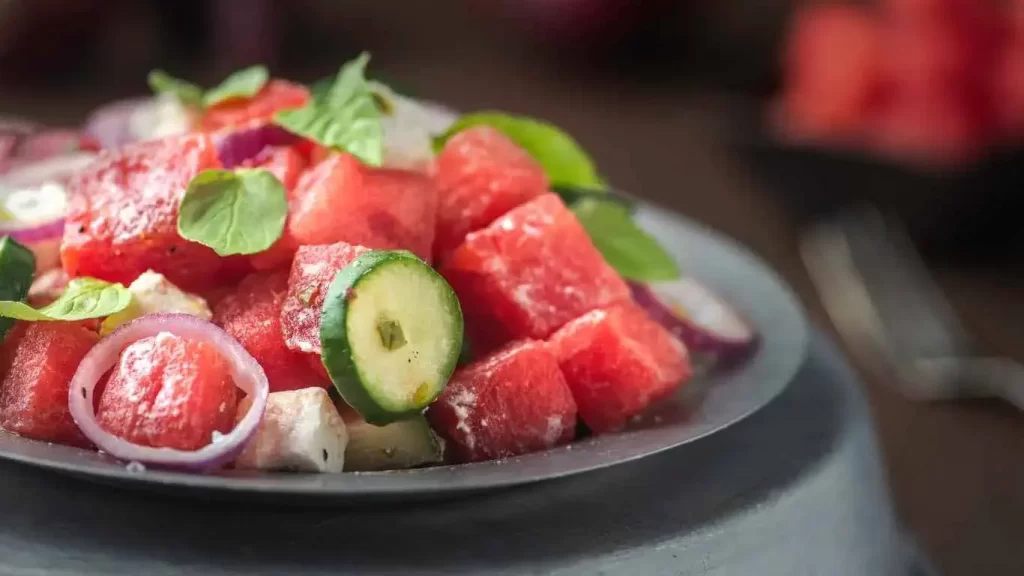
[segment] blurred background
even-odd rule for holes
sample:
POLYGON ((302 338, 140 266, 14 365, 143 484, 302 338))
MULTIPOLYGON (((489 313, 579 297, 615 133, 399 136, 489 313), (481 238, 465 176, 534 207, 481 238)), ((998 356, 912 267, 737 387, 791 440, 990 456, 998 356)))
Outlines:
MULTIPOLYGON (((401 92, 466 110, 494 108, 548 119, 578 137, 611 183, 716 227, 750 246, 788 278, 821 327, 829 324, 797 251, 805 227, 854 202, 869 201, 894 209, 907 224, 964 321, 989 351, 1024 359, 1024 286, 1019 279, 1023 172, 1019 145, 1024 135, 1024 0, 887 0, 847 3, 782 0, 271 0, 0 0, 0 115, 28 117, 56 125, 76 126, 92 108, 109 100, 146 94, 146 72, 157 67, 204 85, 213 85, 231 71, 255 63, 268 64, 273 74, 309 83, 335 72, 340 64, 366 49, 372 52, 371 74, 401 92)), ((1024 496, 1024 421, 1015 410, 990 401, 926 406, 907 401, 880 376, 868 375, 866 389, 876 415, 899 511, 946 574, 1024 574, 1024 496)))

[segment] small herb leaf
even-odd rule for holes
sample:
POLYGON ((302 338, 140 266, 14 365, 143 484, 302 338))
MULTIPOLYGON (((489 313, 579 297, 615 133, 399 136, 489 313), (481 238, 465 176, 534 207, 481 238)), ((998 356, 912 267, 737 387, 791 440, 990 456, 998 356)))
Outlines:
POLYGON ((279 239, 284 229, 287 213, 287 201, 284 187, 274 175, 263 169, 233 171, 224 170, 206 170, 197 175, 189 184, 179 210, 178 230, 182 237, 209 247, 221 256, 254 254, 268 249, 279 239))
POLYGON ((235 98, 246 98, 254 96, 262 89, 269 79, 269 72, 265 66, 253 66, 233 73, 218 86, 207 91, 203 98, 203 105, 210 106, 235 98))
POLYGON ((590 236, 595 245, 611 266, 627 279, 642 282, 665 281, 679 277, 679 269, 673 258, 654 238, 644 231, 633 221, 627 208, 616 202, 584 197, 573 205, 572 209, 590 236))
POLYGON ((164 71, 158 69, 150 72, 148 76, 148 83, 151 89, 154 93, 161 94, 169 93, 177 97, 182 104, 188 107, 195 108, 201 108, 203 101, 203 89, 199 86, 183 80, 175 78, 164 71))
POLYGON ((321 96, 302 108, 278 112, 275 116, 276 123, 293 133, 313 140, 325 146, 343 150, 355 156, 368 165, 379 166, 383 160, 383 130, 376 99, 364 73, 370 56, 364 53, 356 59, 344 65, 329 88, 320 90, 321 96))
POLYGON ((486 111, 464 115, 455 122, 444 135, 435 140, 435 148, 441 149, 450 137, 461 131, 474 126, 487 125, 497 129, 531 155, 544 169, 552 185, 597 190, 603 190, 607 187, 598 174, 591 158, 572 137, 552 124, 534 119, 497 112, 486 111))
POLYGON ((0 301, 0 316, 26 321, 78 321, 105 317, 123 310, 130 304, 132 295, 123 285, 110 283, 92 278, 74 278, 69 282, 62 295, 54 302, 38 310, 18 301, 0 301))

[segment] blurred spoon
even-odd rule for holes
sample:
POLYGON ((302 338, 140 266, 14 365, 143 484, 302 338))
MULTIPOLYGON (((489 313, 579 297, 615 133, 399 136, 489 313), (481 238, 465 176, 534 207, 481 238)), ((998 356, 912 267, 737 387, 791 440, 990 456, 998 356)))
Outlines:
POLYGON ((847 212, 832 220, 815 225, 801 239, 801 256, 835 326, 856 354, 863 356, 870 368, 887 373, 887 381, 895 380, 902 392, 916 399, 929 401, 990 397, 1001 398, 1024 410, 1024 366, 1010 359, 977 356, 976 343, 963 327, 927 271, 901 224, 871 206, 847 212))

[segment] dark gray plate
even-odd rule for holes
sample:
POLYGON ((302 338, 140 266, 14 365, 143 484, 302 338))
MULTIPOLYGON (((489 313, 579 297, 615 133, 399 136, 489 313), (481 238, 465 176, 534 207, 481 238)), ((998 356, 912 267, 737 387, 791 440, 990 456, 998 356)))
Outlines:
POLYGON ((625 432, 587 439, 559 449, 496 462, 381 473, 350 473, 335 475, 291 474, 286 473, 197 475, 159 471, 130 472, 125 466, 96 453, 24 439, 0 432, 0 458, 23 462, 95 480, 139 488, 210 490, 241 496, 326 497, 341 501, 420 498, 526 484, 620 464, 690 442, 727 427, 761 408, 785 389, 803 362, 808 334, 803 312, 789 289, 758 259, 734 243, 692 221, 648 205, 641 205, 637 217, 641 224, 670 248, 687 274, 704 282, 736 306, 757 328, 762 337, 758 352, 749 362, 728 372, 696 379, 672 399, 659 406, 625 432))

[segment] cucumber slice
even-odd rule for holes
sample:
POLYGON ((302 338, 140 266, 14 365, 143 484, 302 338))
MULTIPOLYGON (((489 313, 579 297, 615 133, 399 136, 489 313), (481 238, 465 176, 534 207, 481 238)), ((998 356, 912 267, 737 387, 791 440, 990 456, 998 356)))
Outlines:
POLYGON ((375 471, 407 469, 428 464, 440 463, 443 459, 443 446, 440 439, 434 434, 423 415, 418 415, 410 419, 392 423, 384 426, 376 426, 360 419, 345 421, 349 436, 349 441, 345 454, 345 471, 375 471))
MULTIPOLYGON (((35 256, 29 249, 7 236, 0 238, 0 300, 7 301, 24 301, 31 286, 35 269, 35 256)), ((0 318, 0 340, 1 342, 14 323, 14 319, 8 318, 0 318)))
POLYGON ((453 290, 441 276, 416 256, 406 251, 370 251, 363 254, 337 274, 328 291, 322 313, 320 330, 323 364, 342 398, 370 424, 383 425, 417 415, 442 392, 457 364, 463 342, 463 319, 459 302, 453 290))

